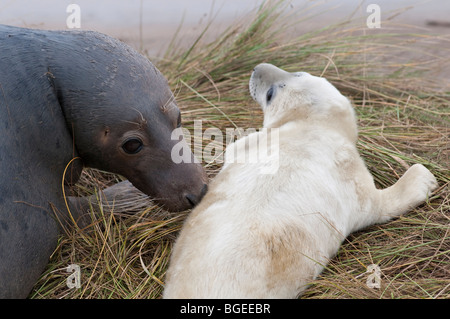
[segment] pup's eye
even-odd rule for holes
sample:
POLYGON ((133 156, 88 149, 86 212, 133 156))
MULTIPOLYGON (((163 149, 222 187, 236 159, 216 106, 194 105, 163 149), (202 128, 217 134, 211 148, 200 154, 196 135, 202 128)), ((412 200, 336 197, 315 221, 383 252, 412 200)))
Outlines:
POLYGON ((274 89, 272 86, 267 92, 266 99, 266 100, 268 104, 272 99, 274 94, 274 89))
POLYGON ((128 154, 136 154, 142 150, 143 146, 143 142, 138 138, 133 137, 126 140, 122 145, 122 149, 128 154))

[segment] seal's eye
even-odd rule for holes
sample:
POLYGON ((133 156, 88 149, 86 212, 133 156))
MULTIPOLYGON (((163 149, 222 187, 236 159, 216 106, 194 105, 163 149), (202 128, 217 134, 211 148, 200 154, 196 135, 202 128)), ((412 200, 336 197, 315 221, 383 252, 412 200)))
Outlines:
POLYGON ((122 149, 128 154, 136 154, 141 151, 142 147, 143 149, 143 144, 141 140, 138 138, 133 137, 126 140, 122 145, 122 149))
POLYGON ((273 85, 267 92, 266 99, 267 103, 269 103, 272 99, 274 94, 274 90, 273 85))

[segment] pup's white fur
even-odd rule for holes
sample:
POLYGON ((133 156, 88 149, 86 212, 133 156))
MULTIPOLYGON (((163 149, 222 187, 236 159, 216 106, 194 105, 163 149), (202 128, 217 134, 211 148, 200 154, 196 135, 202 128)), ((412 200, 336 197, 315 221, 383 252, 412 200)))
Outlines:
MULTIPOLYGON (((187 219, 174 248, 166 280, 164 298, 293 298, 299 295, 335 254, 344 238, 353 232, 373 224, 385 222, 424 202, 437 183, 433 175, 422 165, 414 165, 392 186, 383 190, 376 189, 372 177, 356 150, 357 129, 355 116, 350 102, 327 80, 303 72, 289 73, 269 64, 261 64, 255 68, 250 81, 250 93, 264 110, 264 128, 279 127, 279 142, 271 147, 279 148, 279 167, 275 174, 261 174, 261 170, 268 162, 263 160, 258 163, 227 163, 210 185, 208 193, 187 219)), ((247 147, 250 135, 231 145, 235 150, 247 147)), ((269 131, 254 134, 273 134, 269 131)))

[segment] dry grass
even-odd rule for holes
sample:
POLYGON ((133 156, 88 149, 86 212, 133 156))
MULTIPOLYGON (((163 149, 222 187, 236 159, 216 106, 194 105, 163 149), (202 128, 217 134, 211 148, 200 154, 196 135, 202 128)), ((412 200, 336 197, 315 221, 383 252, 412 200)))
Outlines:
MULTIPOLYGON (((301 35, 297 37, 289 36, 289 20, 281 12, 286 3, 282 1, 263 5, 248 22, 236 23, 210 44, 203 44, 201 36, 190 49, 178 49, 175 38, 164 58, 154 62, 168 78, 183 114, 184 127, 192 129, 194 119, 202 119, 203 128, 261 127, 262 113, 248 94, 248 82, 251 71, 257 63, 268 62, 291 71, 305 71, 326 77, 352 99, 359 118, 360 132, 358 147, 379 187, 391 186, 413 163, 422 163, 436 175, 440 186, 426 203, 405 216, 386 224, 373 226, 349 237, 323 273, 304 294, 303 298, 450 298, 450 237, 449 144, 450 86, 427 79, 426 74, 449 63, 450 39, 390 28, 386 31, 368 31, 361 25, 350 22, 301 35), (380 290, 366 287, 366 268, 370 263, 379 265, 382 272, 380 290)), ((143 199, 139 210, 130 198, 130 207, 104 207, 98 211, 93 224, 86 230, 70 229, 61 238, 48 267, 31 294, 31 298, 158 298, 161 294, 172 245, 187 213, 170 214, 143 199), (73 262, 81 267, 81 289, 68 289, 66 267, 73 262)), ((121 177, 87 169, 77 188, 80 193, 89 194, 118 181, 121 177)), ((212 178, 220 168, 220 163, 204 163, 212 178)))

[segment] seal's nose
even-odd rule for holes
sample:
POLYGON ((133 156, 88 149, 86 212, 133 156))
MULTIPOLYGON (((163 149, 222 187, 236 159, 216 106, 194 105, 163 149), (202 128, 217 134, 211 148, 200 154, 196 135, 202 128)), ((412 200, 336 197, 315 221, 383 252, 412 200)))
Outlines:
POLYGON ((194 207, 199 203, 206 193, 208 188, 207 184, 204 184, 199 195, 189 194, 188 193, 185 197, 192 207, 194 207))

